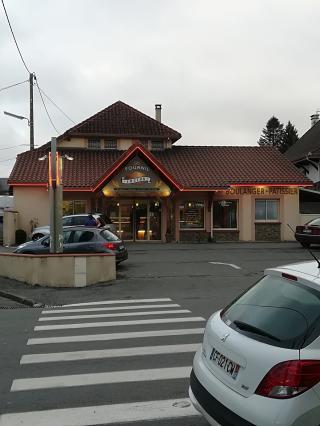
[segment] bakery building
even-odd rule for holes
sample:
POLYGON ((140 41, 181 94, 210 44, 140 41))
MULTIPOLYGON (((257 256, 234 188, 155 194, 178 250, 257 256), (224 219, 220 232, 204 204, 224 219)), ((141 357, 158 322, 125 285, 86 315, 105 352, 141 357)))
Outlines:
MULTIPOLYGON (((63 160, 63 211, 65 215, 81 213, 98 212, 107 215, 116 226, 121 239, 129 241, 171 242, 206 241, 275 241, 292 240, 294 237, 287 224, 294 226, 300 223, 299 212, 299 187, 313 186, 311 182, 287 159, 274 148, 246 146, 200 146, 183 146, 180 141, 181 134, 161 122, 161 105, 156 105, 154 119, 122 102, 118 101, 67 131, 57 139, 57 149, 62 157, 72 158, 72 161, 63 160)), ((19 154, 8 181, 14 193, 14 208, 17 213, 17 226, 30 234, 32 227, 49 224, 48 160, 38 161, 49 153, 50 147, 49 143, 37 149, 19 154)))

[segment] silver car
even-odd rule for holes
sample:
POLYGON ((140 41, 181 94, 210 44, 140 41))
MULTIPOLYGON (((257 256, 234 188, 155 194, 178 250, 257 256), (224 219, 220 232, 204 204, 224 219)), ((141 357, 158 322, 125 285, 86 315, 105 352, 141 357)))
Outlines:
MULTIPOLYGON (((62 223, 63 227, 68 226, 84 226, 86 221, 88 217, 88 214, 77 214, 71 215, 63 216, 62 223)), ((50 234, 50 226, 46 225, 41 227, 34 228, 30 238, 34 241, 38 239, 50 234)), ((103 228, 108 230, 112 232, 113 234, 117 234, 116 226, 112 223, 108 223, 103 228)), ((95 219, 104 215, 98 214, 92 214, 95 219)))

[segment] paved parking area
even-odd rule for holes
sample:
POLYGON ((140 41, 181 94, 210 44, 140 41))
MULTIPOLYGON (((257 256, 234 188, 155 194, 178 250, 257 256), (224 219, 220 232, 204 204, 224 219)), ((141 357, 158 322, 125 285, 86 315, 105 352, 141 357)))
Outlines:
POLYGON ((204 305, 208 307, 208 314, 212 309, 222 306, 257 280, 265 268, 298 261, 312 259, 311 255, 296 242, 288 243, 223 243, 201 244, 151 244, 145 243, 127 244, 129 253, 129 259, 118 266, 117 273, 117 280, 106 285, 102 284, 82 289, 58 289, 33 287, 6 279, 0 279, 0 291, 12 292, 25 299, 48 305, 55 305, 80 302, 85 299, 91 301, 125 297, 129 298, 154 297, 172 297, 185 300, 193 308, 200 303, 202 310, 204 305))

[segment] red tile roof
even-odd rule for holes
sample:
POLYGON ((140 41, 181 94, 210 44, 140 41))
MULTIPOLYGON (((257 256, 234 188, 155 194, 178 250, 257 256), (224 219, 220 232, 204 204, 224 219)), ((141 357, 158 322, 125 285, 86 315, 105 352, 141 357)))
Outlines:
MULTIPOLYGON (((174 146, 173 148, 162 151, 148 152, 150 159, 154 159, 156 164, 162 165, 163 172, 169 174, 182 189, 210 189, 242 184, 299 185, 311 185, 311 181, 304 176, 289 160, 274 148, 269 147, 205 146, 174 146)), ((66 153, 75 159, 71 161, 64 161, 63 180, 65 190, 75 188, 92 191, 109 171, 113 171, 114 164, 126 156, 128 152, 120 151, 73 149, 64 149, 60 151, 66 153)), ((44 147, 33 151, 28 151, 18 155, 15 165, 9 178, 8 184, 47 184, 47 160, 41 162, 37 161, 45 152, 44 147)), ((139 144, 139 151, 143 157, 144 150, 139 144)), ((136 146, 129 150, 134 153, 136 146)))
POLYGON ((148 116, 128 105, 120 101, 118 101, 77 125, 71 128, 58 138, 61 140, 73 136, 92 136, 126 138, 155 139, 169 139, 174 142, 181 138, 181 134, 160 122, 148 116))

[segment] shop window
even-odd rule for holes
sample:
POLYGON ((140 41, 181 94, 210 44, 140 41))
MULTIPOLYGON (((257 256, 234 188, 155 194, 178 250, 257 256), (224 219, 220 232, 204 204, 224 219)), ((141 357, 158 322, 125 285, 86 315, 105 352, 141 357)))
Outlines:
POLYGON ((86 201, 84 200, 72 200, 70 201, 63 201, 63 215, 69 215, 86 213, 86 201))
POLYGON ((255 220, 258 221, 278 221, 279 219, 279 200, 267 199, 256 199, 255 202, 255 220))
POLYGON ((98 139, 92 138, 94 139, 89 139, 88 142, 88 149, 99 149, 101 148, 100 139, 98 139))
POLYGON ((204 229, 204 202, 194 201, 186 201, 180 205, 180 229, 204 229))
POLYGON ((164 149, 164 145, 163 141, 151 141, 151 147, 153 151, 159 151, 164 149))
POLYGON ((299 198, 300 214, 320 214, 320 192, 316 191, 308 190, 304 189, 300 189, 299 192, 299 198))
POLYGON ((213 228, 217 229, 237 229, 237 207, 238 203, 237 200, 218 200, 213 202, 213 228))
POLYGON ((104 143, 104 148, 108 150, 116 150, 117 148, 117 140, 105 140, 104 143))

